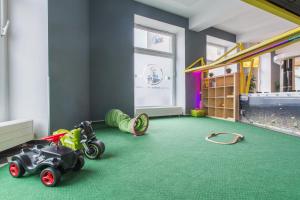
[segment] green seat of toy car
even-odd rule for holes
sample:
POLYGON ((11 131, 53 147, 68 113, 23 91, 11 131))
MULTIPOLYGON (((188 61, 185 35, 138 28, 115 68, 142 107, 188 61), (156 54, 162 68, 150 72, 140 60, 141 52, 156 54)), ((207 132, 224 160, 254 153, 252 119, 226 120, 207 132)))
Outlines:
POLYGON ((81 148, 80 139, 80 129, 74 129, 70 131, 65 129, 59 129, 53 133, 53 135, 61 133, 66 133, 60 140, 60 141, 62 145, 70 148, 74 150, 79 150, 81 148))

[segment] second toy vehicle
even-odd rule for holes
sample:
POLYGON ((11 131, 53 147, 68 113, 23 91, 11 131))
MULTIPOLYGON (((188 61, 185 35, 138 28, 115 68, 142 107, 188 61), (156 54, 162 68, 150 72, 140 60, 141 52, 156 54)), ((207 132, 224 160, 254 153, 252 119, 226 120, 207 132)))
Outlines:
POLYGON ((95 159, 100 158, 103 154, 105 150, 105 146, 104 143, 96 138, 96 135, 92 127, 91 122, 87 121, 83 121, 78 125, 74 127, 76 128, 70 131, 65 129, 61 129, 53 133, 54 135, 63 133, 67 133, 60 139, 60 144, 64 146, 68 147, 76 151, 77 150, 82 150, 86 157, 90 159, 95 159))

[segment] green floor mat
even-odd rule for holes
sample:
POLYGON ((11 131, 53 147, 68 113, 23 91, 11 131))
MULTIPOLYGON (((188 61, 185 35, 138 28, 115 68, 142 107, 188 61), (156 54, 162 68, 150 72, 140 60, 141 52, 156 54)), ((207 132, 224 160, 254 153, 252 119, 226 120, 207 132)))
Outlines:
POLYGON ((170 118, 150 120, 150 126, 145 136, 137 137, 121 133, 118 129, 104 128, 97 130, 97 137, 105 142, 106 150, 102 160, 86 160, 86 164, 83 170, 77 173, 70 173, 64 176, 60 185, 55 188, 48 188, 42 185, 38 175, 28 176, 18 179, 10 177, 7 166, 0 168, 0 200, 13 199, 31 200, 40 199, 60 200, 71 199, 103 199, 107 200, 112 199, 118 200, 131 199, 146 200, 207 199, 211 200, 224 199, 236 200, 249 199, 300 199, 300 138, 290 136, 244 124, 205 118, 197 118, 183 117, 181 118, 170 118), (234 132, 245 135, 245 140, 235 145, 220 145, 208 142, 204 139, 210 132, 234 132))

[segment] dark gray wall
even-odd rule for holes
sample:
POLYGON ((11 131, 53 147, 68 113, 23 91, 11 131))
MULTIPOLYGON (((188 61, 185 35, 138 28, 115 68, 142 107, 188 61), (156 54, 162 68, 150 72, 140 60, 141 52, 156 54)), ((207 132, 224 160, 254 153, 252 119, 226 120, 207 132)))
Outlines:
POLYGON ((152 7, 136 2, 134 2, 134 9, 133 14, 135 14, 150 18, 156 20, 170 24, 178 26, 184 28, 188 29, 189 24, 189 20, 186 18, 176 15, 166 12, 156 8, 152 7))
POLYGON ((92 119, 103 119, 106 112, 112 108, 118 108, 131 115, 134 113, 134 91, 133 50, 133 32, 134 18, 133 14, 134 4, 132 0, 90 0, 90 46, 91 50, 90 55, 90 73, 91 115, 92 119))
POLYGON ((49 48, 49 66, 50 88, 50 129, 53 130, 60 128, 71 128, 77 123, 83 120, 90 119, 89 96, 89 25, 89 1, 83 0, 48 0, 48 16, 49 24, 48 28, 49 48))
POLYGON ((119 108, 130 115, 134 114, 134 56, 133 40, 134 18, 134 14, 140 15, 165 22, 171 24, 186 28, 188 25, 188 19, 162 11, 161 10, 138 3, 131 0, 92 0, 90 7, 90 17, 91 21, 90 28, 91 64, 91 86, 90 90, 91 96, 91 113, 92 119, 103 119, 106 112, 112 108, 119 108))
MULTIPOLYGON (((186 64, 188 65, 200 56, 205 56, 206 50, 206 43, 205 36, 207 34, 232 41, 235 41, 235 36, 213 28, 198 33, 188 30, 188 19, 151 7, 136 2, 131 0, 54 0, 49 1, 49 65, 50 87, 50 124, 51 130, 63 127, 70 128, 77 122, 88 119, 103 119, 106 112, 112 108, 118 108, 131 115, 134 115, 134 55, 133 40, 134 14, 140 15, 178 26, 186 29, 186 64)), ((186 82, 186 100, 188 109, 193 108, 195 99, 195 80, 191 75, 187 75, 186 82)))
MULTIPOLYGON (((186 30, 186 66, 187 66, 194 62, 197 58, 202 57, 206 58, 206 36, 208 35, 223 39, 228 41, 235 42, 236 42, 236 36, 233 34, 214 28, 209 28, 200 32, 195 32, 190 30, 186 30)), ((196 81, 195 76, 191 73, 187 74, 186 75, 186 112, 189 113, 191 109, 193 109, 195 104, 196 96, 195 92, 196 90, 196 81)))
MULTIPOLYGON (((205 56, 206 52, 206 34, 221 38, 235 42, 235 35, 213 28, 208 29, 199 33, 188 30, 188 19, 151 7, 129 0, 90 0, 90 17, 91 21, 90 25, 91 69, 90 79, 91 109, 91 119, 103 119, 106 112, 112 108, 119 108, 132 116, 134 113, 134 69, 133 56, 134 52, 133 43, 134 14, 136 14, 178 26, 186 29, 186 62, 187 66, 200 56, 205 56)), ((186 101, 188 110, 194 107, 195 99, 195 81, 193 76, 189 74, 186 79, 186 101)))

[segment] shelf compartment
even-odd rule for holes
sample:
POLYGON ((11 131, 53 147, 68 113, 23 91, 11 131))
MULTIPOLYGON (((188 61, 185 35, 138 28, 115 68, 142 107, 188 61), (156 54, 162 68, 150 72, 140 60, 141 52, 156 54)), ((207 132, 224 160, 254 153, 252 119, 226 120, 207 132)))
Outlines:
POLYGON ((211 107, 215 107, 215 99, 213 98, 209 99, 208 100, 208 106, 211 107))
POLYGON ((223 87, 225 83, 224 81, 224 77, 222 76, 223 77, 218 77, 214 80, 216 80, 216 87, 223 87))
POLYGON ((234 87, 226 87, 225 90, 225 97, 234 95, 234 87))
POLYGON ((225 109, 225 118, 232 119, 234 119, 234 110, 232 109, 225 109))
POLYGON ((225 117, 224 110, 223 108, 216 108, 215 111, 215 117, 222 118, 224 118, 225 117))
POLYGON ((208 97, 208 90, 202 90, 201 95, 201 97, 206 98, 208 97))
POLYGON ((215 97, 215 88, 210 88, 208 91, 208 97, 215 97))
POLYGON ((225 107, 224 98, 219 98, 215 100, 215 106, 220 108, 224 108, 225 107))
POLYGON ((234 76, 232 75, 228 75, 226 76, 225 77, 225 85, 228 86, 234 86, 234 76))
POLYGON ((210 80, 209 78, 209 88, 215 88, 216 86, 216 79, 215 78, 211 78, 210 80))
POLYGON ((228 108, 233 109, 234 107, 234 99, 232 98, 225 98, 225 107, 228 108))
POLYGON ((216 95, 214 96, 219 97, 224 97, 224 88, 216 88, 216 95))
POLYGON ((208 111, 208 116, 215 116, 215 108, 210 108, 209 106, 208 111))

